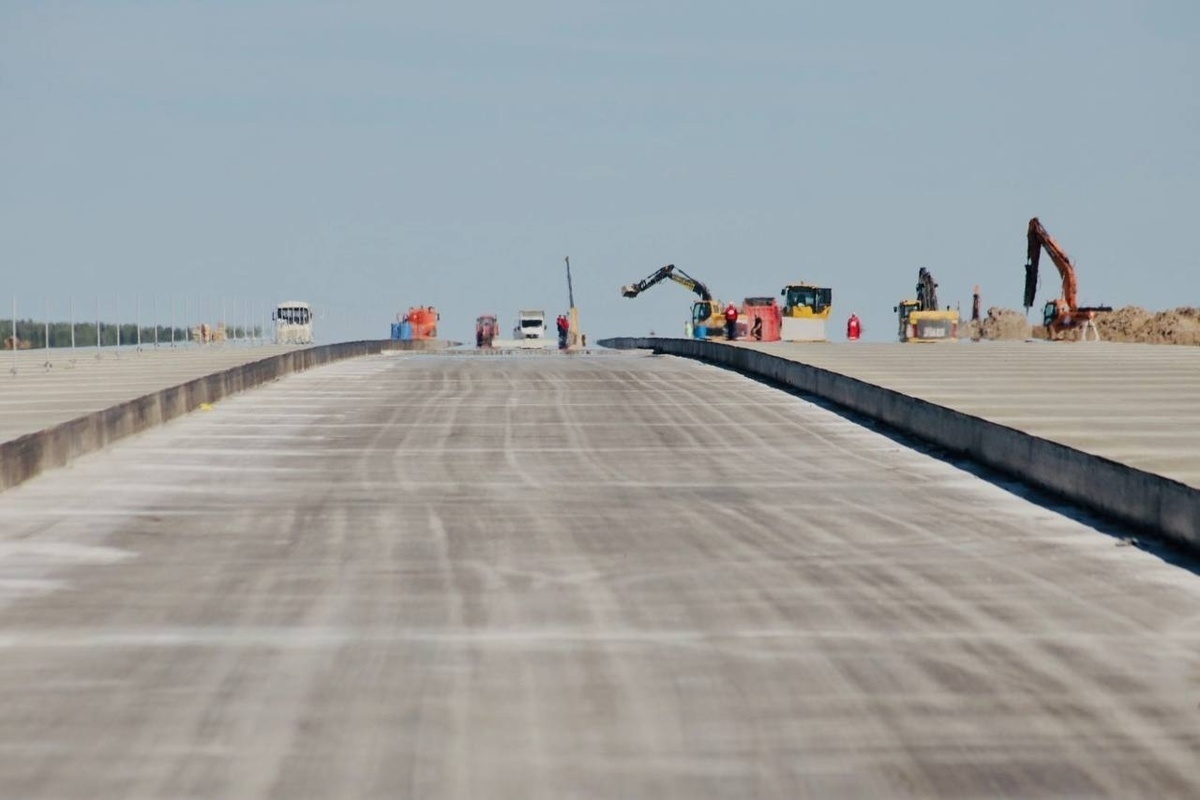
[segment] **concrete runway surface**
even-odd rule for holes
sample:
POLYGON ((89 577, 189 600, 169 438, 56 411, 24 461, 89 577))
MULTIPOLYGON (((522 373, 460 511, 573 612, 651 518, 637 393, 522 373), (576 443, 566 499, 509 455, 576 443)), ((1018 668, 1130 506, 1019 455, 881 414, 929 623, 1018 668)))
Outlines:
POLYGON ((732 797, 1179 798, 1200 796, 1200 576, 1072 518, 796 398, 715 368, 667 357, 628 354, 614 357, 373 356, 297 374, 128 440, 0 495, 0 788, 3 798, 727 798, 732 797))
POLYGON ((254 346, 230 343, 223 345, 182 345, 178 347, 144 348, 123 347, 118 354, 114 348, 105 348, 98 355, 95 349, 80 348, 76 351, 66 348, 0 352, 0 442, 11 440, 127 401, 233 367, 297 349, 293 346, 266 344, 254 346))

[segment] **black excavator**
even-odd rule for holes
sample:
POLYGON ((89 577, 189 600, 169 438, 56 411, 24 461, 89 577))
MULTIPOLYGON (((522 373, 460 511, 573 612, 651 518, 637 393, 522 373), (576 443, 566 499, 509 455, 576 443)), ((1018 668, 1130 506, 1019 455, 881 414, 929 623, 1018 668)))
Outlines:
POLYGON ((670 279, 698 295, 700 299, 692 305, 692 324, 699 326, 705 326, 712 330, 719 330, 724 324, 723 310, 719 301, 715 300, 706 285, 672 264, 667 264, 637 283, 622 286, 621 292, 624 297, 633 298, 664 280, 670 279))

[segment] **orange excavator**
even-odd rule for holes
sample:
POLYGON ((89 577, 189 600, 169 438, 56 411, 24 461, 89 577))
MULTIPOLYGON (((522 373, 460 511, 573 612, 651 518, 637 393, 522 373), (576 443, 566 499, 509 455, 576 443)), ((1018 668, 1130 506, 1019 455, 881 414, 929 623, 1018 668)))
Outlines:
POLYGON ((1086 340, 1090 329, 1096 340, 1100 338, 1093 321, 1096 312, 1111 311, 1112 306, 1097 306, 1081 307, 1077 305, 1078 283, 1074 266, 1065 252, 1049 234, 1036 217, 1029 220, 1027 239, 1027 260, 1025 268, 1024 306, 1027 314, 1034 303, 1037 288, 1039 263, 1041 251, 1045 249, 1058 270, 1062 280, 1062 297, 1046 302, 1043 313, 1043 322, 1049 339, 1062 339, 1067 332, 1079 331, 1080 340, 1086 340))

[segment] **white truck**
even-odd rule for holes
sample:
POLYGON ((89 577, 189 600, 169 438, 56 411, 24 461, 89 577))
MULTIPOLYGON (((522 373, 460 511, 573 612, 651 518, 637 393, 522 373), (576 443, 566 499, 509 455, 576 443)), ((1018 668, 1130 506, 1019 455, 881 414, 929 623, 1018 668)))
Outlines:
POLYGON ((545 312, 541 310, 523 310, 518 311, 516 324, 514 328, 514 338, 518 340, 527 340, 531 339, 544 340, 546 336, 546 319, 545 312))

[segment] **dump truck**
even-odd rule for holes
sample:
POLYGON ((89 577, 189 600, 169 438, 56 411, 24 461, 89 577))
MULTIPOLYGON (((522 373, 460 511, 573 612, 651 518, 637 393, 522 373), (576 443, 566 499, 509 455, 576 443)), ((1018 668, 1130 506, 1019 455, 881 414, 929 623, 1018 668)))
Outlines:
POLYGON ((918 281, 916 287, 916 299, 903 300, 893 308, 898 320, 898 338, 900 342, 957 342, 959 321, 959 313, 954 309, 939 309, 936 290, 938 285, 929 271, 921 266, 918 273, 918 281))

